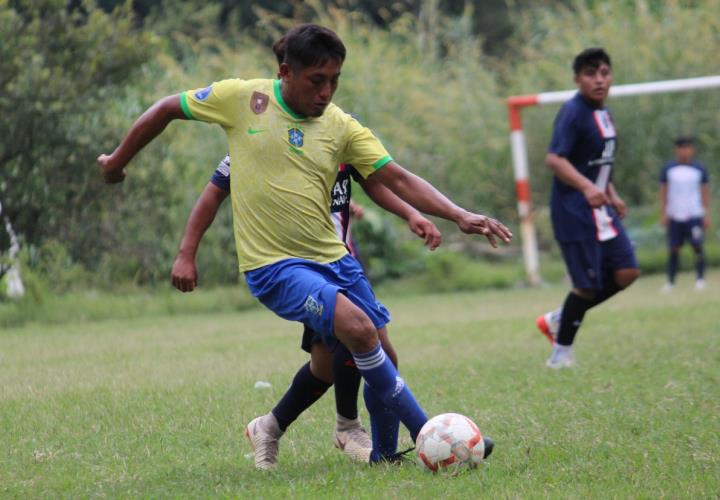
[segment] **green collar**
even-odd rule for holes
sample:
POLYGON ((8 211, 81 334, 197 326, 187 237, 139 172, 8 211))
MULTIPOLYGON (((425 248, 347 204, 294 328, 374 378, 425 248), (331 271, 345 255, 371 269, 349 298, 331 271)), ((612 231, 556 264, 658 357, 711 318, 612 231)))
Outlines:
POLYGON ((273 81, 274 92, 276 99, 283 109, 292 117, 297 120, 303 120, 307 118, 294 112, 285 102, 282 97, 281 93, 280 80, 278 79, 273 81))

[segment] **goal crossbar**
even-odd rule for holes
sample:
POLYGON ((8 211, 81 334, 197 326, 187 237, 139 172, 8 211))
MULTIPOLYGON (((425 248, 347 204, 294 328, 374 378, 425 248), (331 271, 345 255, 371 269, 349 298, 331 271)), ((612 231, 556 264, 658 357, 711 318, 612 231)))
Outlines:
MULTIPOLYGON (((513 96, 507 98, 508 114, 510 129, 510 140, 522 245, 524 264, 528 282, 532 285, 540 285, 541 281, 536 234, 531 209, 528 158, 521 112, 524 107, 545 105, 565 102, 577 94, 577 89, 570 90, 546 92, 536 94, 513 96)), ((720 87, 720 75, 612 86, 608 97, 618 97, 689 91, 720 87)))

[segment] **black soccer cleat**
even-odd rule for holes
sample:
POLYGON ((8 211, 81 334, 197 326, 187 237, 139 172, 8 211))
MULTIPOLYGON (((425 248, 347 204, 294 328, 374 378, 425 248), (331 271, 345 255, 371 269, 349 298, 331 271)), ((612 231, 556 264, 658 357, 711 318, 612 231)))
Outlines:
POLYGON ((484 450, 484 454, 483 459, 486 459, 491 455, 494 448, 494 443, 492 439, 488 437, 484 436, 483 435, 484 450))
POLYGON ((370 465, 374 465, 382 463, 396 464, 400 464, 413 461, 406 455, 415 450, 414 446, 403 451, 395 453, 391 455, 386 456, 382 456, 377 460, 373 462, 372 455, 369 461, 370 465))

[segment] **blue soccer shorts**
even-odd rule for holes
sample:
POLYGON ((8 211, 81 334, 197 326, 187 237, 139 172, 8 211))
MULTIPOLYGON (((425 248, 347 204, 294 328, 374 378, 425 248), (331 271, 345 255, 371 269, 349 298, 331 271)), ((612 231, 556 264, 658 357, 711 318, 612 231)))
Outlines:
POLYGON ((612 279, 613 272, 620 269, 637 269, 638 266, 633 246, 623 228, 619 227, 617 236, 612 239, 603 242, 592 240, 559 243, 574 288, 603 290, 607 279, 612 279))
POLYGON ((284 319, 301 322, 309 329, 319 334, 328 346, 334 346, 337 341, 334 335, 334 316, 337 293, 342 293, 357 306, 366 313, 377 329, 384 327, 390 320, 390 314, 384 305, 377 300, 360 264, 355 258, 348 254, 339 260, 328 264, 324 264, 297 258, 286 259, 245 273, 245 279, 252 294, 271 310, 284 319))
POLYGON ((703 245, 704 235, 703 222, 702 218, 693 218, 686 221, 678 221, 670 219, 668 225, 667 235, 668 239, 668 244, 671 248, 676 247, 681 247, 685 241, 689 241, 692 246, 697 247, 703 245))

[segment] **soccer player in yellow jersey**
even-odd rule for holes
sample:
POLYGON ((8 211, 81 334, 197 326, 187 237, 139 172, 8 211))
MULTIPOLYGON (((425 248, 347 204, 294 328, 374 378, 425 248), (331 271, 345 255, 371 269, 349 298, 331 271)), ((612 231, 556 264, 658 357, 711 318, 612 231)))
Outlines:
MULTIPOLYGON (((376 298, 359 265, 336 236, 329 216, 330 190, 340 163, 351 163, 363 177, 372 176, 420 212, 454 221, 463 232, 484 235, 494 247, 499 239, 507 244, 513 235, 500 221, 461 209, 424 180, 395 163, 375 135, 331 102, 347 51, 335 32, 310 23, 293 29, 285 35, 286 49, 279 80, 223 80, 205 88, 161 98, 136 121, 114 153, 97 158, 107 183, 122 182, 126 164, 173 119, 193 119, 220 124, 227 136, 232 163, 231 190, 235 236, 240 268, 253 295, 282 318, 301 322, 331 340, 336 338, 349 349, 368 386, 407 427, 413 441, 428 418, 381 347, 378 335, 390 319, 386 309, 376 298)), ((266 446, 267 424, 261 417, 250 422, 246 432, 254 445, 266 446)))

